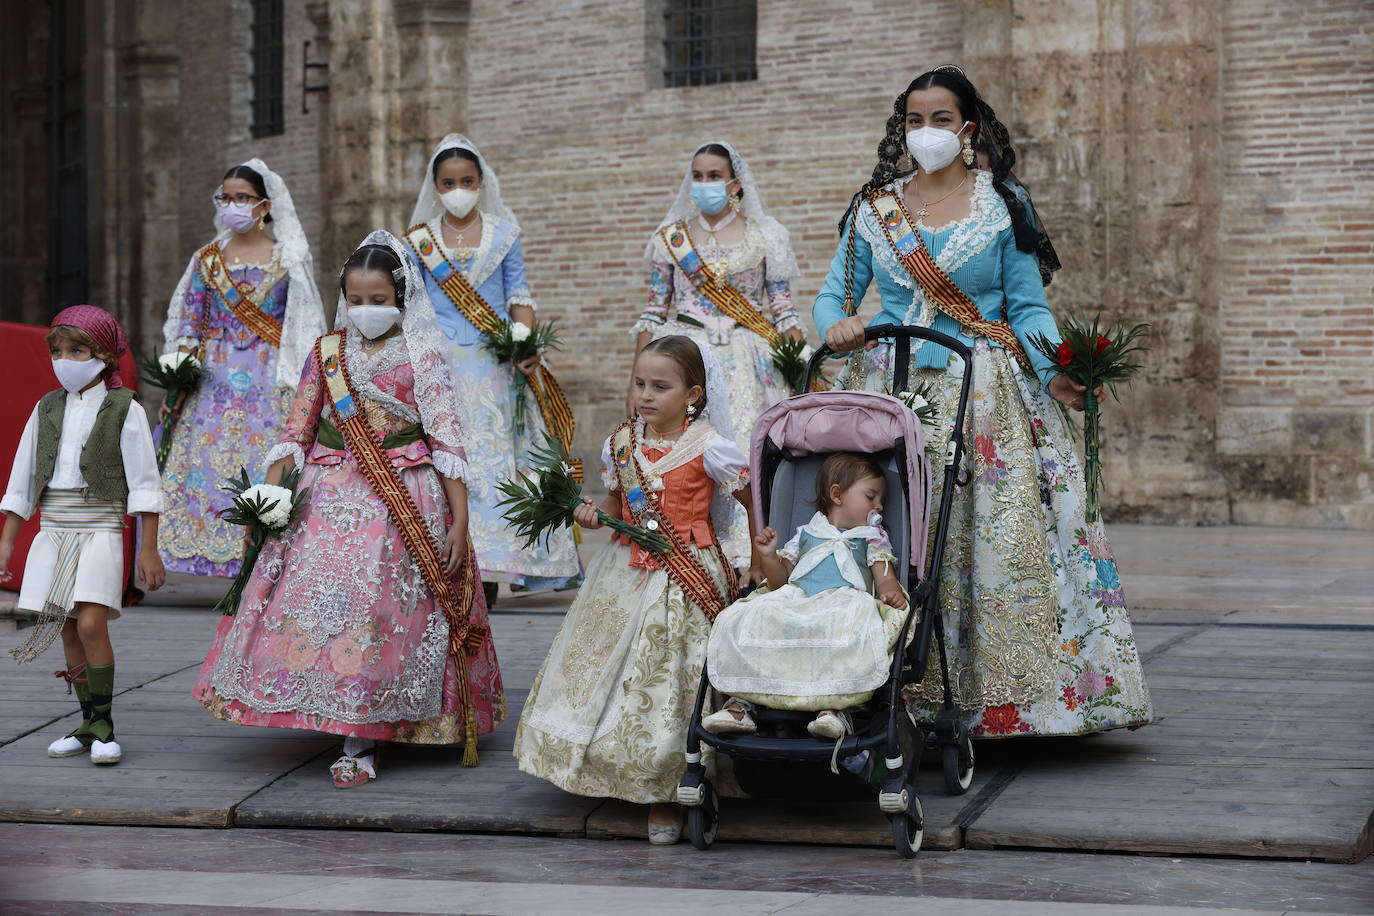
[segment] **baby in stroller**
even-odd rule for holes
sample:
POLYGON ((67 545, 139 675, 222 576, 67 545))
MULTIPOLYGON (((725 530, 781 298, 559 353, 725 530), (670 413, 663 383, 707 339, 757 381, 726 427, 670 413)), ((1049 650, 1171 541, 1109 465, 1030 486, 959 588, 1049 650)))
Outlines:
POLYGON ((761 588, 727 607, 716 617, 707 648, 711 686, 730 698, 720 710, 702 719, 702 728, 714 734, 754 734, 757 729, 751 714, 754 703, 774 709, 818 712, 806 729, 815 738, 838 740, 854 728, 847 710, 864 703, 889 678, 892 652, 904 620, 907 597, 897 577, 894 557, 880 518, 886 486, 883 471, 875 461, 863 455, 841 452, 826 457, 816 478, 816 514, 779 549, 777 531, 767 526, 754 540, 769 584, 786 582, 778 588, 761 588))

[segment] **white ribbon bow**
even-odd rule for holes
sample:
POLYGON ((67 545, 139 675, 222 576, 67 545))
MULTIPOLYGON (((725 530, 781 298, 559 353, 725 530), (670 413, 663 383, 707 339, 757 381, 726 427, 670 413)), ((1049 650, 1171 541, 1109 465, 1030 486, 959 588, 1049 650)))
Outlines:
POLYGON ((859 526, 842 531, 829 522, 822 513, 817 512, 807 524, 800 529, 800 533, 808 534, 823 542, 812 547, 800 557, 788 581, 794 582, 813 570, 828 557, 834 557, 842 577, 856 588, 867 592, 868 586, 849 546, 849 541, 854 539, 875 540, 881 538, 881 528, 869 525, 859 526))

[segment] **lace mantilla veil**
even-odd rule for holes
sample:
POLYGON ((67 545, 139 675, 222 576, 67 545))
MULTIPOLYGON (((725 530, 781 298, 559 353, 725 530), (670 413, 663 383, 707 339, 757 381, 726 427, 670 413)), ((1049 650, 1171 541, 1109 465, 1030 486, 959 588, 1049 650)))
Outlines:
POLYGON ((417 200, 408 225, 413 226, 436 219, 442 214, 443 208, 433 180, 434 161, 445 150, 456 148, 470 151, 478 160, 482 175, 482 182, 477 208, 481 213, 496 217, 510 224, 519 232, 519 225, 513 213, 502 201, 499 179, 475 145, 465 137, 456 133, 447 134, 439 143, 427 163, 418 189, 417 200))
MULTIPOLYGON (((748 221, 759 229, 764 241, 769 279, 790 281, 800 275, 797 263, 791 248, 788 231, 780 222, 768 215, 752 171, 746 161, 729 143, 719 140, 709 140, 698 147, 716 144, 728 150, 732 168, 742 187, 741 213, 748 221)), ((684 177, 674 202, 658 226, 659 230, 674 223, 693 218, 699 211, 691 199, 692 166, 689 158, 684 177)), ((653 258, 654 241, 652 237, 645 251, 646 262, 653 258)))
MULTIPOLYGON (((313 263, 308 244, 290 194, 283 180, 260 159, 254 158, 242 163, 263 176, 267 196, 272 202, 272 229, 281 262, 289 277, 288 295, 275 371, 276 385, 295 389, 314 342, 326 329, 322 300, 315 283, 313 263)), ((164 327, 164 353, 172 353, 185 342, 177 334, 183 315, 183 301, 196 265, 192 262, 185 270, 171 298, 164 327)), ((232 232, 226 228, 216 208, 214 219, 215 236, 213 241, 223 243, 232 237, 232 232)))
MULTIPOLYGON (((389 248, 400 261, 406 288, 401 325, 414 376, 413 391, 424 433, 447 448, 461 453, 463 445, 456 390, 445 355, 447 340, 438 322, 418 269, 408 255, 409 247, 387 230, 374 230, 358 246, 378 245, 389 248)), ((431 457, 437 470, 450 479, 466 479, 466 460, 435 451, 431 457)), ((351 340, 359 335, 348 319, 348 305, 341 290, 339 295, 334 330, 348 330, 351 340)))

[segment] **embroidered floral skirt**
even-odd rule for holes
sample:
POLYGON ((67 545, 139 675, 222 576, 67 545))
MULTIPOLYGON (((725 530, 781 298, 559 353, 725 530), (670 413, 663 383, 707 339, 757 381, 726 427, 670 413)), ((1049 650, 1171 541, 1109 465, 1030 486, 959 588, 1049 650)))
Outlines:
POLYGON ((240 350, 221 337, 207 342, 205 365, 209 374, 184 404, 162 478, 164 508, 160 518, 157 546, 168 572, 233 578, 239 572, 243 547, 243 529, 220 518, 219 512, 232 504, 232 495, 220 489, 224 481, 246 469, 254 483, 264 482, 263 456, 277 440, 293 391, 275 385, 276 348, 259 340, 240 350))
MULTIPOLYGON (((753 424, 764 411, 789 395, 784 380, 772 364, 771 345, 752 331, 738 327, 730 332, 725 343, 712 343, 713 350, 721 366, 724 384, 730 399, 730 415, 737 443, 745 454, 749 454, 753 424)), ((731 520, 727 530, 719 533, 722 548, 737 569, 749 566, 752 539, 749 534, 747 512, 737 501, 730 500, 731 520)), ((711 342, 711 337, 704 328, 670 319, 653 334, 654 338, 682 334, 701 342, 711 342)))
MULTIPOLYGON (((449 653, 449 625, 384 506, 350 456, 338 465, 307 464, 301 483, 310 490, 301 517, 280 539, 269 540, 258 559, 236 615, 222 619, 195 686, 195 696, 218 718, 246 725, 305 729, 364 738, 421 744, 450 744, 462 741, 465 726, 455 664, 449 653)), ((479 733, 489 733, 505 716, 505 701, 494 647, 489 637, 477 653, 468 656, 468 678, 479 733)), ((442 539, 447 503, 438 475, 429 465, 400 469, 401 477, 436 538, 442 539)), ((488 612, 479 587, 471 611, 471 620, 485 626, 488 612)))
MULTIPOLYGON (((575 794, 645 803, 673 802, 685 764, 686 730, 705 658, 710 625, 703 614, 663 572, 630 567, 630 547, 612 543, 589 564, 586 581, 569 610, 529 694, 516 735, 514 751, 520 769, 575 794)), ((725 575, 713 551, 701 550, 696 555, 723 589, 725 575)), ((721 774, 715 787, 724 794, 739 794, 728 774, 721 774)), ((714 766, 711 749, 702 747, 708 767, 714 766)))
MULTIPOLYGON (((976 737, 1075 735, 1150 723, 1152 709, 1113 554, 1102 522, 1086 523, 1081 465, 1058 408, 1036 377, 1022 371, 1004 351, 979 340, 974 352, 974 385, 967 418, 965 467, 973 483, 956 491, 941 574, 940 606, 943 614, 955 697, 976 737)), ((952 358, 950 370, 919 370, 912 383, 930 382, 939 415, 938 429, 927 431, 929 454, 943 455, 957 406, 962 367, 952 358)), ((841 385, 887 392, 891 377, 891 347, 884 345, 864 354, 864 378, 856 381, 848 367, 841 377, 841 385)), ((917 717, 929 717, 939 705, 939 672, 933 660, 925 683, 909 688, 908 701, 917 717)), ((933 501, 938 504, 941 479, 937 463, 933 501)))
POLYGON ((515 476, 518 469, 527 468, 530 448, 543 445, 545 427, 532 393, 525 388, 523 429, 515 423, 516 393, 511 366, 499 363, 492 354, 477 345, 450 345, 447 352, 457 388, 465 451, 471 472, 468 478, 470 533, 484 580, 509 582, 529 589, 555 588, 578 584, 582 572, 572 531, 558 530, 526 549, 496 505, 503 497, 496 485, 515 476))

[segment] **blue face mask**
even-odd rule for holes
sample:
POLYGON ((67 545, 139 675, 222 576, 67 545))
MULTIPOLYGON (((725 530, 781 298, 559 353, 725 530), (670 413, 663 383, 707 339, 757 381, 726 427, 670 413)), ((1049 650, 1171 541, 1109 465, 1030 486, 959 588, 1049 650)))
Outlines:
POLYGON ((707 215, 714 215, 718 213, 726 206, 727 200, 726 182, 720 181, 712 182, 693 182, 691 189, 691 198, 700 210, 707 215))

